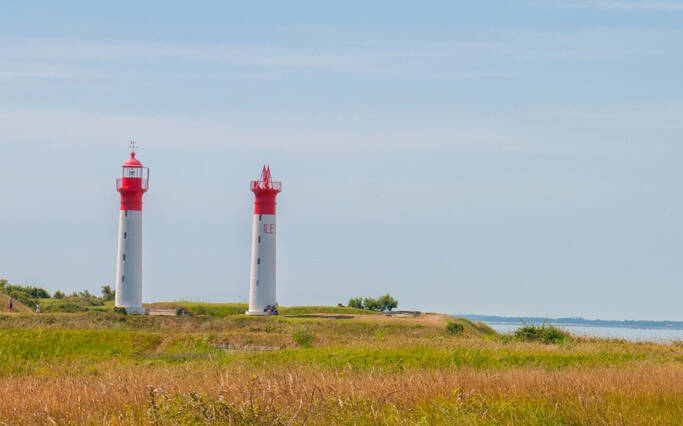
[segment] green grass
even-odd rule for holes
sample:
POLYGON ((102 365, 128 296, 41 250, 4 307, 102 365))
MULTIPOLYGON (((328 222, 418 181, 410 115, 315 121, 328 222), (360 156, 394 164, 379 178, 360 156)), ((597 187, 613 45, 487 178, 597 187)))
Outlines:
POLYGON ((468 319, 463 317, 456 318, 469 325, 480 333, 491 336, 495 336, 497 333, 489 326, 482 322, 474 322, 468 319))
POLYGON ((220 362, 242 361, 251 364, 261 365, 302 364, 325 367, 370 369, 471 367, 477 369, 530 367, 553 369, 570 367, 621 366, 646 359, 656 362, 672 361, 666 357, 653 357, 638 353, 621 351, 617 349, 589 352, 574 351, 550 352, 528 348, 470 348, 465 345, 445 348, 435 346, 381 347, 382 342, 367 345, 311 347, 315 338, 314 334, 300 330, 295 331, 291 338, 302 347, 261 353, 238 353, 222 351, 218 345, 228 333, 192 334, 139 332, 118 330, 1 330, 0 335, 0 364, 7 364, 37 361, 61 361, 79 358, 93 361, 113 358, 132 361, 151 358, 176 362, 209 356, 220 362))
MULTIPOLYGON (((248 309, 248 304, 240 303, 212 303, 190 302, 179 301, 181 302, 164 302, 145 305, 147 307, 157 306, 162 307, 181 307, 186 309, 191 315, 200 316, 209 316, 219 318, 244 314, 248 309)), ((373 314, 374 312, 361 309, 345 307, 317 306, 296 306, 292 307, 280 307, 279 310, 280 315, 300 315, 320 313, 339 314, 373 314)))
POLYGON ((157 346, 161 340, 161 336, 150 333, 96 330, 3 330, 0 333, 0 376, 18 373, 24 371, 31 371, 36 367, 44 367, 46 363, 50 364, 76 361, 89 363, 114 359, 123 360, 129 360, 157 346))
POLYGON ((554 369, 570 367, 623 366, 629 363, 645 359, 645 355, 629 353, 610 352, 588 353, 564 353, 526 352, 515 350, 488 349, 460 347, 444 349, 431 347, 381 348, 373 346, 331 347, 300 349, 289 349, 249 356, 248 361, 258 364, 299 363, 311 365, 338 368, 348 367, 365 369, 376 368, 382 369, 405 368, 430 368, 469 367, 477 369, 531 367, 554 369))
POLYGON ((192 316, 208 316, 218 318, 244 314, 248 307, 248 305, 243 303, 211 303, 189 302, 181 301, 179 302, 163 302, 143 305, 146 307, 162 307, 177 308, 181 307, 187 310, 192 316))
MULTIPOLYGON (((152 307, 185 308, 192 316, 222 318, 245 314, 248 308, 248 304, 242 303, 211 303, 180 301, 176 302, 160 302, 143 305, 148 308, 152 307)), ((114 301, 105 302, 102 306, 94 306, 84 303, 82 299, 66 297, 61 299, 39 299, 43 313, 71 313, 95 311, 100 312, 113 311, 114 301)), ((323 306, 296 306, 292 307, 280 307, 280 315, 301 315, 321 313, 336 314, 375 314, 375 312, 355 308, 323 306)))
POLYGON ((41 306, 41 311, 44 313, 66 313, 87 312, 91 311, 98 312, 105 312, 113 310, 114 305, 113 301, 106 302, 102 305, 90 305, 83 302, 83 299, 79 298, 74 298, 67 297, 59 299, 52 298, 48 299, 38 299, 41 306))
POLYGON ((282 315, 302 315, 319 313, 336 314, 358 314, 363 315, 378 314, 375 312, 362 309, 346 307, 318 306, 296 306, 292 307, 280 307, 278 312, 282 315))

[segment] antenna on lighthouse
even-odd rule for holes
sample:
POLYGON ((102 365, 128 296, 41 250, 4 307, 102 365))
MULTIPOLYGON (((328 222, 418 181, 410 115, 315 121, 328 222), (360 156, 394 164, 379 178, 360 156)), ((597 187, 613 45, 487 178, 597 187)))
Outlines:
POLYGON ((129 144, 131 151, 131 152, 135 152, 137 147, 136 141, 133 139, 131 139, 129 144))

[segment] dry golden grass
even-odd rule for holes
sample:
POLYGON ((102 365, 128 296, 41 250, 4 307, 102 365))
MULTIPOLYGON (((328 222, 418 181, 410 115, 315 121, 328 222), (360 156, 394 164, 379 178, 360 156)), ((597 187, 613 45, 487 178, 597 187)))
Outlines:
MULTIPOLYGON (((602 368, 586 371, 576 370, 554 371, 530 369, 476 371, 468 368, 433 370, 413 369, 399 372, 361 371, 351 369, 271 368, 256 369, 243 366, 221 367, 205 363, 152 367, 107 363, 95 370, 72 376, 39 376, 7 377, 0 379, 0 424, 53 423, 127 424, 132 423, 153 423, 148 413, 150 387, 159 395, 181 395, 195 392, 211 399, 240 404, 257 404, 290 419, 297 413, 309 423, 322 424, 340 415, 340 409, 347 405, 353 407, 360 401, 370 404, 378 414, 387 406, 407 415, 426 402, 442 401, 456 406, 466 404, 477 406, 502 400, 514 404, 540 404, 544 406, 558 406, 564 417, 585 424, 604 422, 612 424, 647 424, 655 419, 646 407, 658 408, 661 403, 679 404, 676 410, 662 413, 662 422, 683 418, 683 367, 679 365, 649 366, 622 369, 602 368)), ((480 420, 487 420, 482 411, 480 420)))
POLYGON ((30 314, 0 315, 0 424, 320 424, 679 424, 683 416, 683 344, 631 343, 617 340, 577 339, 562 345, 522 342, 482 334, 476 325, 463 321, 466 333, 452 337, 444 328, 450 317, 429 314, 416 319, 358 315, 347 320, 232 317, 226 318, 169 318, 87 313, 38 315, 30 314), (313 335, 311 349, 298 348, 296 332, 313 335), (256 352, 248 350, 260 346, 289 348, 283 351, 256 352))

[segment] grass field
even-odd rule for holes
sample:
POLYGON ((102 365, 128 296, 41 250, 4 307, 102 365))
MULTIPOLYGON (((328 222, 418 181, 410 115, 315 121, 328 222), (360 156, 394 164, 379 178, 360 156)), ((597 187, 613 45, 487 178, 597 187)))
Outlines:
POLYGON ((280 309, 294 316, 315 313, 344 314, 348 319, 277 317, 247 317, 241 304, 205 304, 177 302, 193 313, 192 317, 129 316, 106 312, 1 314, 0 326, 0 424, 391 424, 680 424, 683 414, 683 344, 630 343, 618 340, 571 338, 558 345, 520 341, 510 336, 499 336, 483 325, 441 315, 423 315, 418 318, 390 318, 383 315, 366 315, 343 308, 300 307, 280 309), (451 334, 445 330, 449 320, 462 325, 462 332, 451 334))

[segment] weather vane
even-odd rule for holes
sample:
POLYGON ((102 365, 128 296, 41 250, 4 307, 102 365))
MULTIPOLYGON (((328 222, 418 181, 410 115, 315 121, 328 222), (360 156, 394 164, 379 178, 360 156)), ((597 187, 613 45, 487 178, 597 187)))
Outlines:
POLYGON ((131 139, 130 142, 130 148, 132 152, 135 152, 137 145, 134 139, 131 139))

